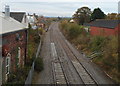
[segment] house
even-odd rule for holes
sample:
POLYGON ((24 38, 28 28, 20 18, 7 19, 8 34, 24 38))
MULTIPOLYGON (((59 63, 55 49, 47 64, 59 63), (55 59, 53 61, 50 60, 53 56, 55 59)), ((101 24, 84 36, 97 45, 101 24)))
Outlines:
POLYGON ((28 14, 27 17, 29 23, 32 24, 36 24, 37 23, 37 19, 38 17, 35 13, 32 15, 28 14))
POLYGON ((38 21, 37 25, 40 27, 45 29, 47 21, 46 23, 46 19, 47 20, 44 16, 40 16, 38 19, 38 21))
POLYGON ((33 29, 37 29, 37 20, 38 16, 34 13, 33 15, 28 14, 27 17, 28 22, 32 27, 33 29))
POLYGON ((72 19, 68 22, 72 23, 76 22, 72 19))
POLYGON ((10 17, 9 6, 6 6, 5 10, 5 14, 4 15, 1 11, 0 16, 0 21, 2 21, 2 27, 0 27, 3 30, 0 32, 0 36, 2 39, 2 59, 1 57, 2 61, 2 83, 6 82, 10 73, 16 72, 16 69, 22 67, 24 67, 26 57, 27 45, 27 30, 25 25, 14 19, 10 17))
POLYGON ((97 21, 92 21, 94 22, 84 24, 84 26, 88 26, 90 34, 94 36, 98 35, 109 36, 114 35, 118 35, 118 31, 119 33, 118 29, 120 26, 120 20, 95 20, 97 21))

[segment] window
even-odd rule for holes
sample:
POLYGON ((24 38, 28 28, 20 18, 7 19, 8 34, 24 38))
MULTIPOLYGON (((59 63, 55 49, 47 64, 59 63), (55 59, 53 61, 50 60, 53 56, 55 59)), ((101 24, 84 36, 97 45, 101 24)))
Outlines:
POLYGON ((18 48, 18 66, 20 64, 21 52, 21 48, 19 46, 18 48))
POLYGON ((7 57, 6 60, 6 74, 9 74, 9 70, 10 64, 10 57, 7 57))
POLYGON ((8 54, 6 58, 6 81, 8 78, 8 76, 10 72, 10 54, 8 54))
POLYGON ((20 36, 17 32, 16 34, 16 41, 19 41, 20 40, 20 36))

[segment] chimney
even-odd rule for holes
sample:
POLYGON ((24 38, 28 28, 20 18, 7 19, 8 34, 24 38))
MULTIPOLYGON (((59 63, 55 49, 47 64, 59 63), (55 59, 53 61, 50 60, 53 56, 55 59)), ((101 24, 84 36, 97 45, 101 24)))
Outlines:
POLYGON ((5 5, 5 17, 10 17, 10 10, 9 5, 5 5))

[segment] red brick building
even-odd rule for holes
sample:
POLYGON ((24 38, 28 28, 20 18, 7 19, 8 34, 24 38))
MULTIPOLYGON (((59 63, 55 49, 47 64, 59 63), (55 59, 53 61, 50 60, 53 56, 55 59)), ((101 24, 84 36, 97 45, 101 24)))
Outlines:
POLYGON ((89 28, 90 34, 94 36, 99 35, 105 36, 118 35, 118 31, 119 33, 118 29, 120 28, 120 21, 118 20, 98 20, 94 21, 88 24, 85 24, 85 26, 89 26, 89 28))
POLYGON ((0 20, 2 20, 2 33, 1 31, 0 36, 2 40, 2 82, 4 83, 7 79, 10 73, 16 72, 16 69, 24 66, 25 61, 26 57, 27 43, 27 29, 25 29, 26 26, 17 21, 9 16, 7 16, 2 13, 0 13, 0 20))

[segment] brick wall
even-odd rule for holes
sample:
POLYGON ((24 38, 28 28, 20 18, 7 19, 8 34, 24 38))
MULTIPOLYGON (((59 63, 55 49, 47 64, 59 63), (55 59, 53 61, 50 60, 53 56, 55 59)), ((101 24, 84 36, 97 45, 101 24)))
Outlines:
POLYGON ((108 36, 112 35, 116 35, 118 32, 117 28, 113 29, 106 28, 96 27, 91 26, 90 29, 90 34, 94 36, 95 35, 96 36, 97 35, 108 36))
POLYGON ((10 71, 11 73, 16 71, 17 68, 25 66, 24 65, 24 64, 26 56, 26 49, 27 39, 26 34, 27 34, 26 30, 22 30, 20 31, 13 32, 11 33, 3 34, 2 41, 3 43, 2 48, 3 52, 2 50, 3 60, 3 67, 2 65, 3 69, 3 83, 5 80, 5 75, 6 71, 5 73, 6 69, 5 67, 6 63, 6 59, 8 52, 10 55, 9 54, 10 60, 10 71))

